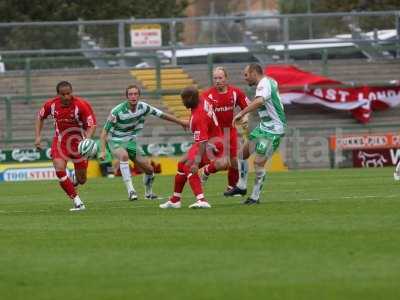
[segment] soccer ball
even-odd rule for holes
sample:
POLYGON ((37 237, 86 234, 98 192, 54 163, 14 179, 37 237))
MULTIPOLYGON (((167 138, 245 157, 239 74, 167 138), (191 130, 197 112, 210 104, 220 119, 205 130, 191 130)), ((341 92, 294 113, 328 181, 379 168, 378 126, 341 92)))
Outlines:
POLYGON ((95 156, 97 152, 97 145, 95 141, 91 139, 85 139, 81 141, 80 142, 78 146, 78 150, 80 154, 82 156, 90 158, 95 156))

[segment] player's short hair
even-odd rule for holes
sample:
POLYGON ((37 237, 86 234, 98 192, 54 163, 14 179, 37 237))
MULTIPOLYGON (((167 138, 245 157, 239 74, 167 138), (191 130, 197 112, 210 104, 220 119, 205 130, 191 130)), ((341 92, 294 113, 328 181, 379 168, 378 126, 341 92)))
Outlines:
POLYGON ((126 97, 128 97, 128 91, 129 89, 133 89, 133 88, 137 89, 137 90, 139 94, 139 96, 141 95, 141 91, 138 85, 132 84, 134 85, 130 85, 126 88, 125 93, 126 97))
POLYGON ((56 91, 58 95, 60 90, 63 87, 70 87, 71 91, 72 89, 72 84, 70 82, 66 81, 63 81, 59 82, 56 86, 56 91))
POLYGON ((255 71, 257 74, 262 75, 263 75, 263 70, 261 66, 262 65, 260 65, 256 63, 252 63, 248 65, 248 71, 251 72, 255 71))
POLYGON ((190 98, 199 94, 199 92, 197 88, 193 86, 187 86, 189 87, 185 87, 181 92, 181 97, 185 99, 190 98))
POLYGON ((224 74, 226 79, 227 77, 228 79, 228 75, 226 69, 222 66, 217 66, 216 68, 215 66, 213 73, 217 71, 222 71, 224 74))
POLYGON ((184 105, 188 108, 192 108, 196 107, 199 100, 199 91, 196 87, 192 86, 187 86, 189 87, 186 87, 182 90, 180 95, 183 101, 184 105))

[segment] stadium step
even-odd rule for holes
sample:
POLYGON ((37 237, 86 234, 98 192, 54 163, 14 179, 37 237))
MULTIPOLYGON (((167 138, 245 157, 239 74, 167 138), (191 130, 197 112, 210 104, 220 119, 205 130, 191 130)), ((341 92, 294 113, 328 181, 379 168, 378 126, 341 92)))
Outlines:
MULTIPOLYGON (((164 106, 168 108, 169 111, 177 117, 187 119, 190 115, 188 110, 183 105, 179 94, 182 89, 188 86, 198 86, 195 82, 185 70, 181 68, 166 68, 161 70, 161 88, 164 92, 166 90, 172 91, 176 94, 162 96, 162 102, 164 106)), ((135 79, 140 82, 144 89, 151 92, 157 89, 156 69, 135 69, 130 72, 135 79)))

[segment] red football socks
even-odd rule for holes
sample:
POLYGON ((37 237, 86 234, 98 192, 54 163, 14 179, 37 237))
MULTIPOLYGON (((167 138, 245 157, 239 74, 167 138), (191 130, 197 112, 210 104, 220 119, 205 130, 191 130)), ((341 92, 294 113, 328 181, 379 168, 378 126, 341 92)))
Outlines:
POLYGON ((56 171, 56 174, 59 179, 59 183, 62 188, 68 196, 72 199, 74 199, 77 195, 76 191, 69 177, 67 176, 66 171, 56 171))
POLYGON ((193 192, 197 199, 204 199, 203 189, 200 178, 198 174, 191 174, 190 169, 185 163, 179 162, 178 165, 178 171, 175 177, 174 189, 174 193, 170 200, 171 202, 175 203, 181 200, 181 194, 185 185, 187 180, 188 180, 191 188, 193 192))
POLYGON ((237 186, 236 185, 239 178, 239 172, 237 168, 229 167, 228 170, 228 185, 231 187, 237 186))
POLYGON ((204 198, 203 188, 201 182, 199 175, 197 173, 195 174, 191 174, 188 178, 189 183, 192 190, 198 201, 199 200, 203 200, 204 198))

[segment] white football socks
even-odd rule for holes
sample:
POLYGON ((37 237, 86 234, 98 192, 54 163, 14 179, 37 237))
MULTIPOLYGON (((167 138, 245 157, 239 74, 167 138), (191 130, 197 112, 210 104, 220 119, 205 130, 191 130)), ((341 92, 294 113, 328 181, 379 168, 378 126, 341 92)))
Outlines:
POLYGON ((129 195, 132 191, 135 191, 134 187, 133 187, 130 169, 129 165, 129 161, 120 161, 120 168, 123 180, 126 186, 129 195))
POLYGON ((149 175, 148 174, 144 174, 143 178, 143 182, 145 187, 145 196, 149 196, 153 194, 152 190, 152 186, 154 181, 154 173, 149 175))
POLYGON ((247 185, 248 177, 248 164, 247 160, 244 160, 238 159, 239 173, 239 179, 237 183, 237 187, 243 190, 246 189, 247 185))
POLYGON ((256 200, 258 200, 260 196, 265 178, 266 173, 264 169, 260 169, 262 170, 258 170, 257 169, 252 193, 251 195, 251 199, 256 200))

